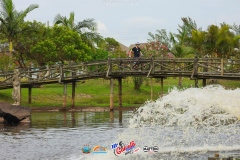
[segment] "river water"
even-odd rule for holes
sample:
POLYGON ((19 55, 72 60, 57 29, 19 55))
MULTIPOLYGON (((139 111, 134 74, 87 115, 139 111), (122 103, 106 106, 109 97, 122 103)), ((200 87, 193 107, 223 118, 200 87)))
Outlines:
POLYGON ((24 123, 16 125, 8 125, 0 124, 0 137, 1 141, 0 160, 10 160, 14 159, 19 160, 80 160, 85 159, 98 160, 127 159, 131 160, 140 159, 152 160, 164 159, 174 160, 185 159, 189 160, 196 159, 207 159, 217 153, 222 157, 240 157, 240 89, 227 90, 220 86, 210 86, 203 88, 191 88, 183 90, 172 89, 168 94, 152 102, 146 102, 136 111, 93 112, 32 112, 31 117, 31 123, 24 123), (93 154, 93 147, 98 146, 104 147, 107 150, 107 154, 93 154), (128 146, 126 150, 115 148, 111 146, 116 143, 119 148, 119 142, 122 142, 124 147, 128 146), (87 146, 91 148, 91 153, 87 154, 83 153, 82 149, 87 146), (159 150, 152 150, 151 147, 157 147, 159 150), (146 152, 146 146, 149 148, 146 152))

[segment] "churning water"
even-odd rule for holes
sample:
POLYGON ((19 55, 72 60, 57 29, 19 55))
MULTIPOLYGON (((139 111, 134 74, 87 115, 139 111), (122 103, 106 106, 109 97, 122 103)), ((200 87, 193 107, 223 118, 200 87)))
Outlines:
MULTIPOLYGON (((179 160, 183 159, 190 160, 206 159, 213 156, 217 153, 222 157, 240 157, 240 89, 231 90, 227 90, 218 85, 212 85, 202 88, 190 88, 182 90, 173 89, 166 95, 155 101, 149 101, 144 104, 134 112, 124 112, 123 116, 124 122, 118 122, 116 118, 114 121, 109 120, 101 120, 102 115, 94 116, 93 120, 86 122, 91 116, 89 115, 83 119, 80 118, 84 115, 79 115, 74 120, 75 125, 71 126, 63 126, 58 122, 59 127, 52 128, 50 127, 44 128, 44 124, 41 129, 32 126, 22 134, 15 134, 4 133, 1 137, 2 144, 5 145, 5 150, 2 146, 0 152, 3 157, 12 158, 5 153, 11 151, 16 159, 18 157, 26 159, 70 159, 77 160, 88 159, 92 160, 125 159, 133 160, 137 159, 156 160, 160 159, 179 160), (122 152, 116 156, 110 146, 121 141, 126 145, 133 141, 136 145, 135 148, 139 147, 139 151, 129 154, 124 154, 127 152, 122 152), (83 154, 81 150, 85 143, 91 146, 99 145, 107 147, 107 154, 83 154), (156 146, 159 148, 158 152, 143 152, 143 146, 151 147, 156 146)), ((118 116, 115 112, 115 118, 118 116)))
MULTIPOLYGON (((137 146, 139 146, 141 150, 138 152, 117 157, 119 159, 174 159, 178 160, 181 159, 208 159, 208 157, 213 157, 216 152, 221 157, 240 157, 240 89, 228 90, 219 85, 214 85, 203 88, 190 88, 182 90, 173 89, 166 95, 153 102, 147 102, 135 111, 129 121, 128 127, 118 134, 116 142, 123 142, 128 143, 134 140, 137 146), (144 146, 158 146, 158 152, 151 153, 142 151, 144 146)), ((114 155, 108 155, 107 159, 114 159, 114 155)), ((97 157, 89 157, 86 159, 94 159, 97 157)), ((103 154, 100 158, 104 159, 103 154)))
POLYGON ((223 157, 240 156, 240 125, 239 121, 240 117, 240 89, 230 90, 225 90, 221 85, 216 85, 214 86, 208 86, 204 88, 191 88, 181 91, 174 89, 167 95, 154 102, 147 102, 135 112, 130 120, 128 131, 123 132, 120 139, 132 134, 134 138, 139 141, 141 145, 146 145, 159 146, 159 152, 155 155, 155 159, 206 159, 218 152, 223 157), (134 133, 130 131, 134 129, 134 133))

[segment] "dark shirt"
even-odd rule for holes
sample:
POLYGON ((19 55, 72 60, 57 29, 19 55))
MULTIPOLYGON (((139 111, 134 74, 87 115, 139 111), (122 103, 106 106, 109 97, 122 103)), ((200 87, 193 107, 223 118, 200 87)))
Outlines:
POLYGON ((141 49, 136 47, 134 47, 135 48, 132 48, 133 53, 134 51, 134 57, 140 57, 140 55, 141 49))

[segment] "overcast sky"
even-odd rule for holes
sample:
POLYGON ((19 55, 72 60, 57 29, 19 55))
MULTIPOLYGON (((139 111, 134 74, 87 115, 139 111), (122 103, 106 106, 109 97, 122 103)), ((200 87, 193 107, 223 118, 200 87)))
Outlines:
POLYGON ((127 46, 136 42, 146 42, 149 37, 148 32, 156 33, 156 29, 166 29, 167 32, 177 33, 178 25, 182 25, 181 17, 189 17, 196 21, 198 28, 202 27, 204 31, 210 24, 218 25, 223 22, 231 25, 235 24, 240 25, 240 0, 13 0, 16 9, 20 11, 27 8, 31 4, 38 4, 40 7, 29 13, 25 20, 36 20, 45 23, 49 22, 52 26, 54 18, 58 13, 69 18, 70 12, 74 11, 76 22, 78 22, 88 18, 94 18, 98 25, 98 32, 104 37, 111 37, 123 44, 127 46))

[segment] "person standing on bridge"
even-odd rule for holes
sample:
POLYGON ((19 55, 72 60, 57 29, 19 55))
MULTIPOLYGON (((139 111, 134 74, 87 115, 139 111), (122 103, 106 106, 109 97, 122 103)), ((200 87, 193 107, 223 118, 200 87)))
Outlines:
POLYGON ((139 42, 135 43, 136 46, 131 49, 130 54, 131 55, 133 53, 134 58, 138 58, 142 56, 143 55, 140 48, 140 43, 139 42))
MULTIPOLYGON (((142 55, 143 57, 143 55, 140 48, 140 43, 139 42, 135 43, 136 46, 131 49, 130 54, 130 56, 133 52, 133 57, 137 59, 139 59, 142 55)), ((136 69, 140 63, 141 62, 134 62, 133 68, 136 69)))

